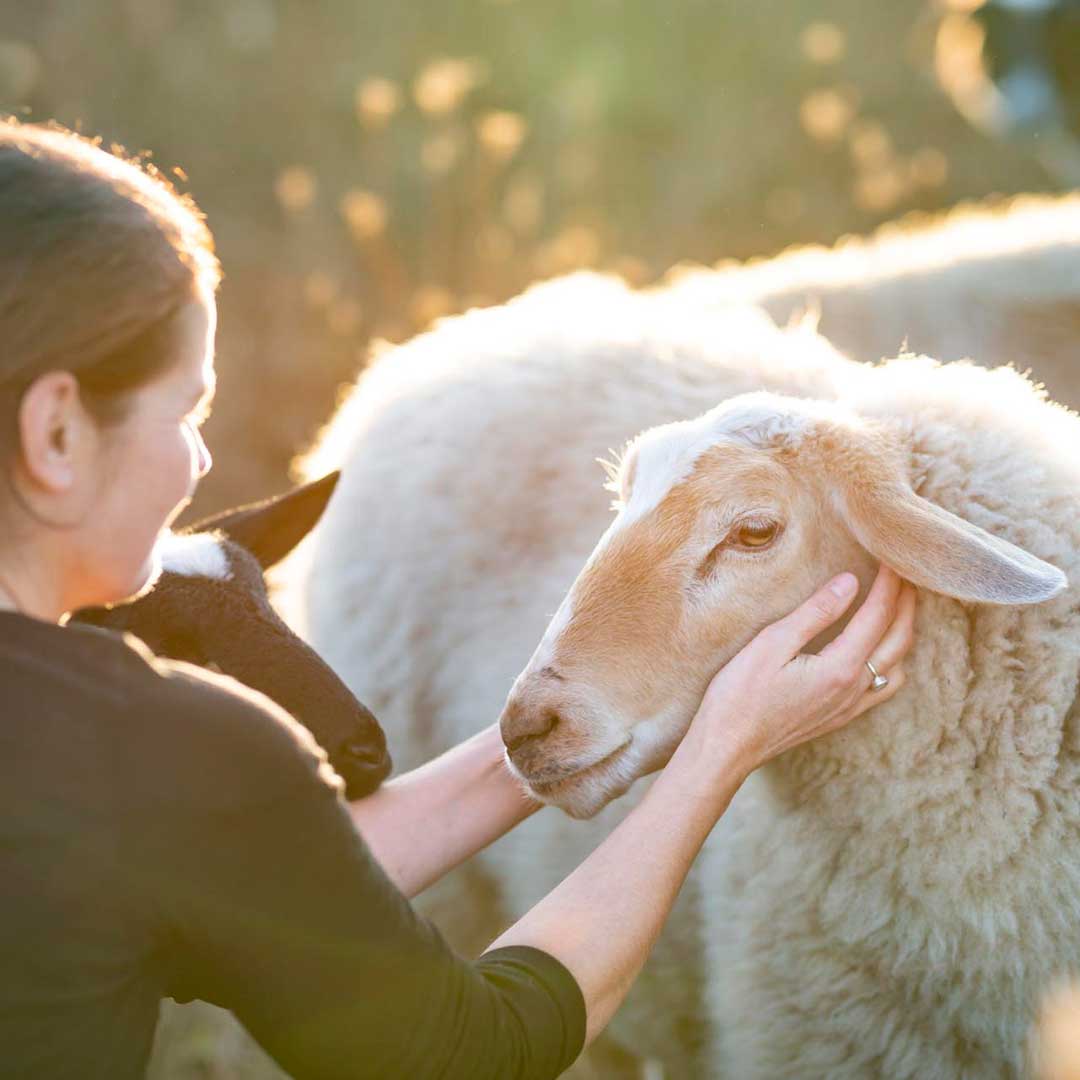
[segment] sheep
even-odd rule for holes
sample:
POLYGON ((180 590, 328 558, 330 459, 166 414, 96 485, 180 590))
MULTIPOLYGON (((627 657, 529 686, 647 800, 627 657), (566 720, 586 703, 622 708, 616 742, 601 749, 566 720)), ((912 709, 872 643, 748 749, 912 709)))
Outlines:
POLYGON ((846 387, 842 405, 759 394, 736 397, 698 420, 654 429, 634 442, 619 475, 623 505, 559 609, 509 699, 502 718, 512 765, 535 796, 587 817, 665 757, 685 729, 714 667, 834 572, 851 567, 868 587, 875 559, 883 559, 922 588, 924 609, 907 691, 851 731, 797 750, 763 770, 708 850, 701 873, 711 1009, 721 1042, 712 1059, 720 1076, 940 1077, 1017 1075, 1024 1061, 1024 1038, 1042 994, 1061 969, 1080 970, 1080 940, 1067 926, 1076 911, 1080 858, 1069 858, 1080 809, 1074 790, 1080 759, 1073 708, 1080 662, 1080 590, 1063 597, 1065 574, 1029 552, 1038 549, 1075 575, 1080 566, 1080 526, 1066 505, 1080 478, 1080 419, 1040 401, 1017 375, 958 365, 947 370, 914 357, 875 369, 846 387), (756 531, 753 549, 739 546, 748 521, 756 531))
POLYGON ((971 358, 990 368, 1012 363, 1033 368, 1036 379, 1046 384, 1052 397, 1076 410, 1080 402, 1080 194, 1061 197, 1019 196, 995 206, 971 205, 953 211, 943 219, 915 215, 884 227, 870 238, 848 238, 833 248, 804 247, 746 264, 723 262, 714 269, 683 267, 671 272, 665 285, 670 296, 693 306, 758 304, 781 324, 807 309, 818 312, 820 332, 849 357, 873 362, 904 349, 929 355, 943 361, 971 358))
MULTIPOLYGON (((643 347, 643 307, 617 281, 584 275, 536 289, 506 307, 470 313, 388 354, 364 375, 361 392, 350 395, 304 468, 317 476, 325 460, 350 461, 327 513, 286 569, 283 591, 295 625, 384 723, 399 768, 412 768, 497 719, 507 692, 609 517, 593 460, 659 419, 693 415, 718 398, 760 385, 753 356, 720 372, 689 326, 682 342, 673 340, 664 317, 651 329, 656 348, 643 347), (359 508, 367 511, 362 558, 354 546, 359 508), (621 390, 619 406, 595 391, 596 386, 621 390), (551 439, 564 420, 575 441, 551 439), (674 376, 670 384, 656 377, 658 368, 674 376)), ((626 807, 615 805, 589 827, 538 814, 428 894, 421 904, 462 951, 473 954, 488 943, 511 914, 525 911, 564 871, 583 858, 626 807)), ((648 968, 632 994, 643 1006, 626 1046, 635 1053, 672 1060, 669 1047, 700 1044, 704 1026, 688 1019, 678 1040, 670 1032, 669 1016, 694 1017, 702 979, 691 888, 684 890, 665 954, 648 968), (663 1012, 647 1006, 651 998, 672 1006, 663 1012), (678 991, 665 972, 678 968, 678 991)), ((810 342, 809 351, 820 353, 818 371, 799 353, 807 393, 832 376, 822 364, 847 363, 824 343, 810 342)), ((751 329, 770 323, 758 313, 740 313, 751 329)))
POLYGON ((291 631, 271 605, 263 573, 287 555, 317 521, 338 482, 336 472, 284 495, 223 513, 163 538, 159 551, 163 569, 153 588, 135 600, 110 607, 81 609, 73 620, 136 635, 157 654, 213 668, 274 699, 310 730, 345 783, 347 797, 358 798, 373 791, 392 769, 383 731, 370 713, 307 644, 291 631))
MULTIPOLYGON (((1076 489, 1077 418, 1049 404, 1017 373, 909 359, 875 370, 848 359, 806 324, 779 331, 762 312, 631 293, 614 280, 579 276, 537 288, 502 308, 466 314, 386 355, 362 378, 308 461, 312 470, 348 461, 343 487, 291 578, 306 604, 306 633, 355 691, 373 702, 401 755, 420 761, 498 716, 510 687, 609 522, 590 461, 649 427, 692 417, 737 394, 761 390, 848 407, 856 418, 895 416, 914 444, 909 479, 920 493, 987 531, 1015 541, 1074 577, 1078 537, 1067 503, 1076 489), (366 522, 363 557, 351 543, 358 519, 366 522)), ((748 783, 711 839, 640 982, 613 1027, 625 1047, 664 1061, 671 1075, 976 1076, 971 1059, 981 1054, 979 1075, 1016 1075, 1033 995, 1052 969, 1078 964, 1066 932, 1075 867, 1064 863, 1058 828, 1069 824, 1067 789, 1025 791, 1016 780, 996 794, 990 781, 1008 765, 1007 743, 1034 776, 1069 744, 1079 638, 1073 592, 1029 607, 1005 608, 926 592, 908 687, 854 731, 787 759, 748 783), (978 895, 998 858, 1020 865, 1014 895, 978 895), (1030 904, 1029 947, 1018 949, 1018 904, 1030 904), (940 928, 919 914, 924 904, 948 905, 940 928), (1047 851, 1060 860, 1056 879, 1038 876, 1047 851), (943 845, 920 862, 918 842, 943 845), (1012 946, 996 968, 991 945, 1012 946), (970 909, 957 900, 964 888, 975 889, 970 909), (1025 829, 1039 840, 1025 855, 1025 829), (887 1011, 903 990, 903 1010, 887 1011)), ((482 857, 505 906, 491 918, 521 911, 578 862, 638 794, 641 784, 585 824, 541 813, 482 857)))
MULTIPOLYGON (((132 601, 105 608, 87 608, 74 613, 74 621, 137 636, 156 654, 221 671, 274 699, 310 730, 343 780, 347 798, 358 798, 373 791, 392 770, 384 734, 374 717, 309 646, 292 631, 272 607, 263 573, 283 559, 317 522, 340 478, 337 471, 285 494, 210 517, 163 538, 158 553, 163 568, 152 589, 132 601)), ((165 1079, 206 1067, 227 1068, 231 1077, 285 1077, 230 1014, 203 1001, 179 1005, 165 1000, 148 1075, 165 1079)))

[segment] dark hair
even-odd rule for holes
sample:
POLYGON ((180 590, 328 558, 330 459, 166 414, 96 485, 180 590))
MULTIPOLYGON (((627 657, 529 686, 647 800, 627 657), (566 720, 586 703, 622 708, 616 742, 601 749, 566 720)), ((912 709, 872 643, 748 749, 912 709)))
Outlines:
POLYGON ((56 126, 38 126, 0 118, 0 464, 10 456, 16 436, 18 406, 25 391, 42 373, 69 370, 78 380, 88 406, 103 423, 119 417, 126 394, 160 375, 175 360, 175 315, 202 290, 212 294, 221 278, 211 236, 199 208, 151 165, 124 157, 118 147, 109 154, 97 142, 56 126))

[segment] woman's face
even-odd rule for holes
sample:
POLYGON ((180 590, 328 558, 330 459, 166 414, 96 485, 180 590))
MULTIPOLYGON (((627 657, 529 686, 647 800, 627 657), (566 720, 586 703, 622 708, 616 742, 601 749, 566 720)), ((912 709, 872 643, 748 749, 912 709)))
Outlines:
POLYGON ((154 581, 160 569, 155 551, 157 539, 191 499, 199 479, 208 472, 212 461, 199 430, 215 388, 213 363, 216 310, 212 297, 191 300, 178 315, 179 347, 177 362, 156 380, 132 392, 123 420, 102 429, 97 466, 97 495, 92 513, 79 529, 82 567, 77 570, 79 583, 97 596, 89 601, 80 598, 80 605, 110 603, 137 593, 154 581))

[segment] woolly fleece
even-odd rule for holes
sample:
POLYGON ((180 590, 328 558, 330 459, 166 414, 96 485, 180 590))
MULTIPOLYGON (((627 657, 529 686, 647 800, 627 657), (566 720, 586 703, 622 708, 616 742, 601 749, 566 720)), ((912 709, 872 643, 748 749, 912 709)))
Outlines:
MULTIPOLYGON (((906 690, 844 732, 788 755, 749 781, 709 841, 666 933, 621 1018, 626 1045, 666 1062, 672 1075, 940 1078, 1016 1076, 1022 1073, 1025 1037, 1039 997, 1059 971, 1080 971, 1080 851, 1080 739, 1074 706, 1080 650, 1080 514, 1080 419, 1047 402, 1018 373, 907 357, 874 369, 848 361, 808 327, 778 331, 763 314, 742 309, 674 307, 668 298, 636 296, 609 279, 578 276, 532 290, 511 304, 453 319, 381 359, 346 401, 309 465, 313 474, 343 464, 344 478, 294 582, 306 599, 311 641, 381 718, 400 760, 415 764, 490 722, 608 519, 596 458, 650 425, 694 416, 727 397, 756 388, 843 402, 865 415, 892 418, 909 431, 912 484, 921 495, 1062 568, 1073 584, 1060 598, 1027 609, 970 605, 923 594, 906 690), (699 1056, 706 1026, 713 1034, 704 1062, 699 1056), (706 949, 703 994, 697 966, 706 949)), ((484 856, 510 911, 522 911, 576 864, 636 797, 632 794, 585 825, 542 813, 484 856)))

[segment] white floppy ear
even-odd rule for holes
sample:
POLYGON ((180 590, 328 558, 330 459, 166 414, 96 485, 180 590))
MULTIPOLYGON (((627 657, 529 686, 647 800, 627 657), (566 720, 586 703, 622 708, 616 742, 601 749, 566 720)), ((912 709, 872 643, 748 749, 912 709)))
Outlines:
POLYGON ((1049 563, 943 509, 916 494, 901 473, 895 455, 880 451, 872 442, 861 450, 848 443, 839 476, 835 477, 837 501, 851 531, 865 549, 915 585, 964 601, 1009 605, 1038 603, 1060 594, 1069 584, 1064 573, 1049 563))

